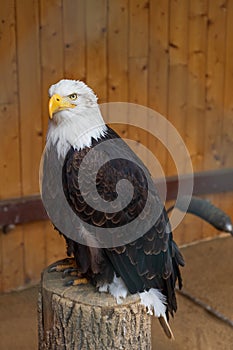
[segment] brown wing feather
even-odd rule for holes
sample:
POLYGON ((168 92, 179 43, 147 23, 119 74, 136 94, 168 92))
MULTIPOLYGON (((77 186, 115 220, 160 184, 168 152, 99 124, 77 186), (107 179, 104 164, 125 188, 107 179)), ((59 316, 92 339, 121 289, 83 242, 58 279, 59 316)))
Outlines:
MULTIPOLYGON (((141 163, 129 147, 122 141, 120 149, 114 150, 114 156, 105 152, 94 151, 91 160, 85 163, 85 157, 91 149, 86 148, 80 151, 70 150, 66 158, 63 168, 63 186, 66 197, 70 205, 76 214, 84 221, 92 225, 99 227, 111 228, 116 226, 120 227, 137 218, 142 222, 149 219, 149 213, 142 215, 143 210, 147 199, 148 191, 148 179, 152 182, 148 174, 144 174, 142 168, 139 167, 137 162, 141 163), (91 176, 83 179, 87 194, 90 187, 88 180, 93 178, 93 164, 100 165, 96 180, 96 184, 99 195, 104 199, 109 202, 110 214, 94 209, 85 202, 81 194, 78 174, 81 163, 85 168, 86 173, 91 176), (133 186, 134 190, 131 202, 123 209, 119 212, 115 213, 114 200, 117 196, 116 185, 123 178, 129 180, 133 186), (115 159, 117 151, 119 156, 115 159)), ((122 277, 129 291, 133 293, 147 289, 154 288, 160 289, 167 296, 168 310, 172 313, 177 309, 174 288, 178 277, 180 288, 182 283, 179 270, 179 266, 184 264, 183 259, 177 247, 173 241, 169 226, 167 215, 161 204, 154 185, 150 183, 151 193, 155 200, 156 205, 161 209, 161 214, 156 222, 147 233, 133 242, 118 247, 103 249, 101 255, 105 257, 105 263, 112 265, 117 275, 122 277)), ((118 138, 118 135, 109 129, 105 139, 109 139, 118 138)), ((93 149, 95 146, 95 142, 93 142, 93 149)), ((98 197, 94 199, 98 202, 98 197)))

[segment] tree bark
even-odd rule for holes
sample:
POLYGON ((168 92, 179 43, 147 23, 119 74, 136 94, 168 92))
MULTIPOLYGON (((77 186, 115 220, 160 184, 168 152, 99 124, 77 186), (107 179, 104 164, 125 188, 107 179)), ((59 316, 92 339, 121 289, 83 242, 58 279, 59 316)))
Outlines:
POLYGON ((140 303, 140 298, 136 295, 129 295, 121 304, 117 304, 114 298, 107 293, 99 293, 91 284, 68 287, 63 285, 65 281, 62 277, 61 273, 55 272, 49 273, 48 268, 42 273, 41 286, 38 303, 39 341, 39 350, 63 350, 94 349, 98 350, 105 349, 111 350, 116 349, 120 349, 147 350, 151 349, 151 318, 147 313, 145 308, 140 303))

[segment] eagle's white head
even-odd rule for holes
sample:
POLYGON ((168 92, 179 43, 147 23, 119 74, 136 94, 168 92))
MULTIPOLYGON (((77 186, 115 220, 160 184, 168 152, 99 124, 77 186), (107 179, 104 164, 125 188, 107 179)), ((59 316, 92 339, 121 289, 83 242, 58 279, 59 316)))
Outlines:
POLYGON ((104 136, 107 128, 103 119, 97 103, 97 98, 93 91, 84 82, 73 80, 63 79, 49 88, 49 94, 50 98, 49 103, 49 113, 50 119, 47 137, 47 146, 50 147, 52 145, 57 148, 58 156, 64 158, 66 154, 71 146, 76 149, 80 149, 91 146, 92 138, 97 139, 104 136))

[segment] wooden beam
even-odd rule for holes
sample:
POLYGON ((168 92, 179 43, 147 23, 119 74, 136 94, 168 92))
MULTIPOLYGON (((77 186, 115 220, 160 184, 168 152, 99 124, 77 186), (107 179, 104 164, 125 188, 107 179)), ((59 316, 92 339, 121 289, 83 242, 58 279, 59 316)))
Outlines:
MULTIPOLYGON (((37 221, 48 220, 48 218, 39 195, 31 196, 0 201, 0 227, 4 227, 10 225, 22 224, 37 221)), ((227 169, 214 171, 195 173, 194 176, 194 184, 193 195, 199 195, 228 192, 233 191, 233 168, 227 169)), ((178 187, 178 180, 177 176, 167 178, 167 200, 171 200, 176 198, 178 187)), ((185 184, 186 181, 189 181, 189 175, 185 175, 180 178, 181 183, 185 184)), ((158 179, 156 182, 157 187, 161 186, 158 179)))
MULTIPOLYGON (((194 180, 193 195, 201 195, 219 193, 228 192, 233 191, 233 169, 232 168, 228 169, 225 169, 210 171, 195 173, 194 176, 194 180)), ((167 200, 171 200, 175 199, 177 195, 178 185, 178 176, 171 176, 167 178, 167 200)), ((184 175, 180 177, 179 181, 184 184, 190 179, 189 175, 184 175)), ((159 180, 157 185, 159 188, 159 180)))
POLYGON ((3 226, 10 225, 22 224, 35 221, 48 220, 48 217, 42 203, 41 199, 39 195, 29 196, 21 198, 18 198, 0 201, 0 226, 5 227, 3 226))

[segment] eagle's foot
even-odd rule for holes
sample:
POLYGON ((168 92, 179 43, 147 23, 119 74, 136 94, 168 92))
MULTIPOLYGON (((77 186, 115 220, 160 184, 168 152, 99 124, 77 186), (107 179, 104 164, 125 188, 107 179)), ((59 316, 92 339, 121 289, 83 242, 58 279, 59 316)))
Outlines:
POLYGON ((77 270, 77 266, 74 259, 72 258, 68 258, 59 261, 51 265, 48 271, 51 272, 63 272, 65 275, 67 271, 70 271, 77 270))
POLYGON ((69 286, 75 286, 87 284, 89 283, 88 279, 83 277, 79 277, 79 278, 72 280, 71 280, 65 283, 67 284, 64 285, 69 286))
POLYGON ((71 267, 67 268, 64 270, 63 271, 62 277, 65 278, 68 276, 76 276, 78 275, 79 277, 78 269, 74 267, 71 267))
POLYGON ((65 282, 65 286, 74 286, 86 284, 89 282, 84 276, 83 278, 83 274, 79 272, 74 258, 68 258, 59 261, 53 264, 49 267, 48 272, 62 272, 62 276, 63 278, 70 277, 75 277, 65 282))

